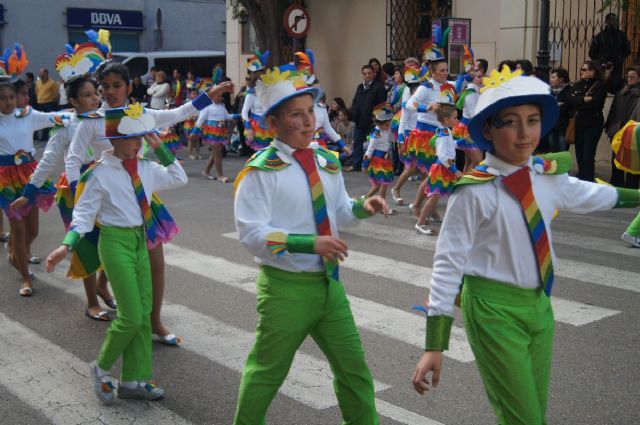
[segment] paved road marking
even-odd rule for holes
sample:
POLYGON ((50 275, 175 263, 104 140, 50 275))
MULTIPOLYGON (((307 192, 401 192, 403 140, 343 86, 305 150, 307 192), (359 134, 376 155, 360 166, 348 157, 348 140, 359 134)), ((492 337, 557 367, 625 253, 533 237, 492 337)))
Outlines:
POLYGON ((191 423, 157 403, 150 403, 116 400, 115 406, 107 407, 100 404, 94 394, 88 364, 64 349, 35 333, 30 329, 12 320, 0 312, 0 368, 0 384, 31 407, 40 412, 55 425, 82 424, 130 424, 137 423, 186 425, 191 423))
MULTIPOLYGON (((358 251, 350 250, 349 255, 342 267, 400 282, 410 285, 429 289, 430 283, 432 268, 421 266, 358 251)), ((552 297, 552 302, 556 321, 576 326, 580 326, 618 314, 619 311, 569 300, 552 297)), ((563 268, 571 264, 570 260, 563 260, 564 265, 555 273, 575 274, 572 270, 568 271, 563 268)), ((375 230, 380 238, 387 232, 392 232, 390 228, 375 230)), ((222 235, 228 238, 237 239, 237 233, 229 233, 222 235)), ((402 238, 403 243, 412 241, 408 236, 402 238)), ((416 235, 420 239, 412 240, 416 243, 426 237, 416 235)), ((386 240, 397 240, 398 236, 396 232, 394 239, 383 239, 386 240)), ((640 285, 640 276, 638 285, 640 285)))

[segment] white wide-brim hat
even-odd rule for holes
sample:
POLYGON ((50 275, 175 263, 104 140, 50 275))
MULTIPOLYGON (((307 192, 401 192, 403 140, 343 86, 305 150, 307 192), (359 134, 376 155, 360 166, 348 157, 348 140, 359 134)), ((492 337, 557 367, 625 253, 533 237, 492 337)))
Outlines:
POLYGON ((314 103, 318 101, 321 96, 321 89, 314 87, 308 87, 306 83, 303 75, 294 70, 274 68, 267 71, 256 83, 256 93, 264 110, 262 120, 273 113, 277 108, 287 101, 295 97, 303 95, 312 95, 314 103))
POLYGON ((483 131, 486 121, 507 107, 529 104, 538 104, 541 110, 542 120, 540 137, 546 135, 556 124, 559 113, 559 107, 555 98, 551 95, 549 85, 534 76, 521 76, 519 71, 513 73, 504 68, 499 74, 496 70, 492 70, 490 76, 483 80, 485 87, 478 99, 473 116, 468 125, 469 133, 473 141, 483 150, 489 150, 493 149, 493 143, 484 137, 483 131))

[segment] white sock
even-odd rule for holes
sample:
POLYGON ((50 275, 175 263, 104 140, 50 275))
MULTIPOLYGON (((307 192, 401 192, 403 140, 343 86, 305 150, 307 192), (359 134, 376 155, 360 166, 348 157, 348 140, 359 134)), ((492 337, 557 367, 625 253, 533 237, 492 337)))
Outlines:
POLYGON ((135 381, 120 381, 120 383, 119 385, 128 389, 134 389, 138 386, 139 382, 134 380, 135 381))
POLYGON ((101 369, 96 362, 96 372, 98 376, 99 377, 101 378, 105 376, 111 376, 111 372, 110 371, 101 369))

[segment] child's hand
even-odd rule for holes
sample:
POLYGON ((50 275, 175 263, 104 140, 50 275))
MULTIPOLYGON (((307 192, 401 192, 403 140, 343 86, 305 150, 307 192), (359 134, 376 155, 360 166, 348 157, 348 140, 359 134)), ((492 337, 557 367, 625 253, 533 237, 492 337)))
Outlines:
POLYGON ((314 251, 319 255, 333 261, 344 261, 348 254, 348 248, 345 242, 332 236, 317 236, 314 245, 314 251))
POLYGON ((156 133, 149 133, 145 135, 144 136, 144 137, 148 144, 152 149, 156 149, 159 148, 162 143, 162 142, 159 137, 156 133))
POLYGON ((15 209, 21 208, 22 207, 28 203, 28 198, 24 196, 22 196, 20 197, 10 204, 10 208, 15 209))
POLYGON ((385 199, 377 195, 366 199, 363 206, 371 215, 373 215, 380 212, 388 217, 389 211, 388 205, 385 199))
POLYGON ((210 88, 207 92, 207 96, 212 99, 221 94, 228 93, 226 92, 232 93, 234 89, 234 84, 230 81, 226 81, 221 83, 210 88))
POLYGON ((61 245, 50 253, 47 258, 46 261, 47 272, 52 273, 55 267, 58 263, 64 259, 69 251, 68 245, 61 245))
POLYGON ((429 385, 431 385, 435 388, 439 384, 442 362, 442 353, 439 351, 428 351, 423 354, 416 367, 412 381, 414 388, 419 394, 423 394, 429 391, 429 385), (431 371, 432 372, 431 379, 431 384, 427 379, 426 374, 431 371))
POLYGON ((352 152, 350 148, 346 146, 342 149, 342 151, 345 155, 350 156, 352 155, 352 152))
POLYGON ((463 173, 462 172, 458 170, 458 171, 455 172, 455 175, 457 179, 459 179, 463 177, 463 173))

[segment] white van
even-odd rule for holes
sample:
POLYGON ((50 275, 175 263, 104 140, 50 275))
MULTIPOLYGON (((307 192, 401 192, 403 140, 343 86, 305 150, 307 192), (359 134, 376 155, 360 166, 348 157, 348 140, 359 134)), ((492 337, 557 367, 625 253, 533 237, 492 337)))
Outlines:
POLYGON ((137 76, 141 76, 147 73, 150 68, 154 66, 159 70, 164 70, 169 78, 174 68, 178 68, 181 72, 183 77, 186 77, 186 73, 190 70, 197 76, 210 76, 213 68, 216 64, 225 65, 225 52, 221 51, 155 51, 153 52, 116 52, 112 53, 113 60, 124 64, 128 67, 131 77, 137 76))

